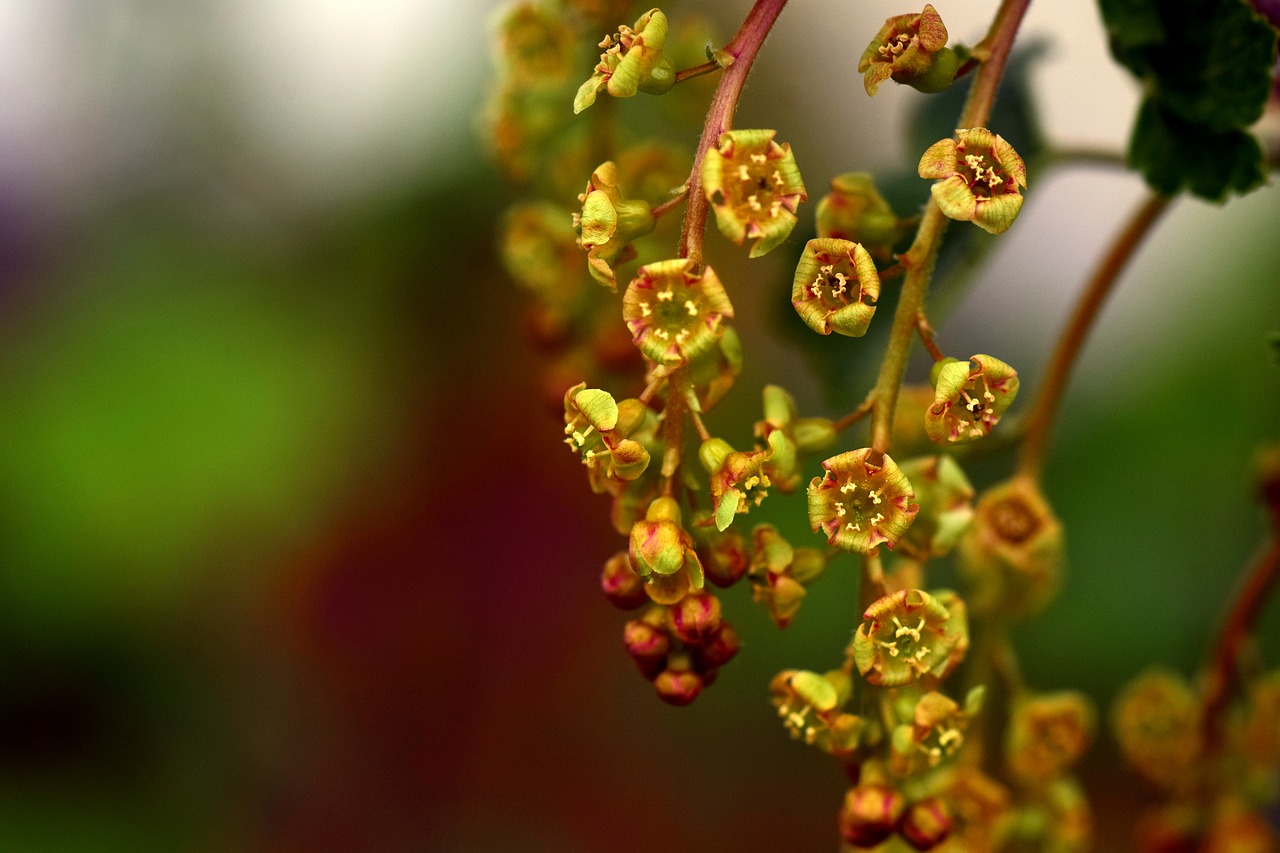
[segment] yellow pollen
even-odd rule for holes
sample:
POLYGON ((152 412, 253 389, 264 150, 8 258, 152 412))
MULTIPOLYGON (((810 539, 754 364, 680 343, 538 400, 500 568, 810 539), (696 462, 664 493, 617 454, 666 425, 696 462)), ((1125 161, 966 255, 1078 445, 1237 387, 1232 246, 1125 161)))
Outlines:
POLYGON ((754 211, 760 211, 762 207, 756 194, 752 194, 748 196, 747 202, 750 208, 754 211))
POLYGON ((845 529, 856 532, 860 532, 861 530, 860 524, 851 522, 846 524, 845 529))
POLYGON ((881 513, 876 513, 876 515, 871 518, 870 522, 873 527, 881 523, 886 517, 881 513))
POLYGON ((753 476, 744 481, 743 486, 744 490, 749 490, 756 487, 760 484, 760 478, 756 476, 753 476))
POLYGON ((899 651, 895 642, 878 641, 878 644, 882 647, 888 649, 891 657, 898 657, 899 651))
POLYGON ((764 164, 767 160, 766 155, 762 154, 753 154, 749 156, 753 164, 764 164))
POLYGON ((878 505, 882 502, 882 498, 880 492, 877 490, 871 490, 869 494, 873 504, 878 505))
POLYGON ((856 484, 850 482, 840 487, 840 491, 845 494, 856 492, 857 488, 856 484))
POLYGON ((639 305, 642 317, 646 318, 651 316, 652 310, 649 304, 650 303, 642 302, 639 305))
POLYGON ((945 748, 954 741, 958 747, 963 741, 963 735, 957 730, 953 728, 947 728, 939 736, 938 741, 941 746, 945 748))
POLYGON ((673 291, 669 290, 657 292, 656 297, 659 301, 671 301, 674 297, 673 291))
POLYGON ((654 329, 653 334, 661 340, 668 340, 670 337, 669 333, 664 329, 654 329))
POLYGON ((775 170, 772 174, 772 179, 776 186, 783 186, 785 183, 785 181, 780 174, 779 170, 775 170))
POLYGON ((697 316, 698 313, 697 306, 691 298, 683 303, 686 310, 690 316, 697 316))
POLYGON ((740 164, 738 167, 738 176, 741 181, 750 181, 750 176, 749 171, 746 166, 740 164))

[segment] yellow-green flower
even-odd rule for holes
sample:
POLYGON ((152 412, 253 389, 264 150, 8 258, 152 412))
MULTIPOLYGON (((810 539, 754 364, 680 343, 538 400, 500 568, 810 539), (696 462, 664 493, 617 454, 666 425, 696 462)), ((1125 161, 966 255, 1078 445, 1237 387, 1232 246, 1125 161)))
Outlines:
POLYGON ((584 192, 578 196, 582 204, 581 213, 573 215, 573 224, 579 235, 576 243, 588 252, 588 267, 593 279, 616 291, 616 279, 612 266, 635 258, 636 253, 631 241, 652 231, 656 221, 648 203, 642 200, 625 198, 618 185, 617 167, 611 160, 600 165, 593 173, 584 192))
POLYGON ((669 60, 662 55, 668 31, 668 22, 665 14, 656 8, 647 12, 638 19, 634 27, 620 26, 616 35, 606 36, 599 46, 604 50, 591 76, 579 89, 574 100, 574 113, 580 113, 594 102, 597 94, 602 88, 615 97, 632 97, 640 90, 661 95, 675 83, 675 71, 669 60))
POLYGON ((1022 189, 1026 187, 1026 168, 1022 159, 1007 141, 986 128, 958 129, 956 138, 943 139, 931 146, 921 158, 918 169, 919 177, 938 181, 931 187, 934 200, 945 215, 952 219, 972 222, 987 232, 995 234, 1006 231, 1017 216, 1023 203, 1022 189))
POLYGON ((918 511, 910 482, 890 457, 884 454, 878 462, 871 461, 872 448, 863 448, 837 455, 823 462, 824 476, 811 481, 808 491, 808 507, 811 529, 825 533, 830 544, 855 553, 875 553, 881 543, 892 548, 910 526, 918 511))
POLYGON ((724 319, 733 317, 733 309, 722 284, 709 266, 696 271, 693 260, 685 258, 660 261, 641 267, 623 296, 623 316, 636 344, 644 355, 656 363, 670 365, 682 364, 710 350, 722 335, 724 319))
POLYGON ((796 212, 798 205, 807 199, 807 194, 789 144, 774 142, 775 130, 757 129, 728 131, 720 136, 716 147, 707 151, 703 161, 701 176, 704 194, 714 209, 719 229, 727 238, 740 245, 748 238, 756 239, 748 255, 753 258, 766 254, 788 237, 797 222, 796 212))
POLYGON ((869 95, 875 95, 879 85, 889 78, 924 92, 940 92, 951 86, 959 65, 955 52, 946 47, 948 32, 939 14, 932 5, 926 4, 922 13, 891 16, 865 50, 857 69, 864 74, 864 87, 869 95))
POLYGON ((846 336, 859 337, 864 335, 875 312, 880 289, 880 280, 872 257, 862 245, 847 240, 834 238, 816 238, 808 242, 796 267, 792 290, 792 304, 805 323, 816 332, 827 336, 833 331, 846 336))

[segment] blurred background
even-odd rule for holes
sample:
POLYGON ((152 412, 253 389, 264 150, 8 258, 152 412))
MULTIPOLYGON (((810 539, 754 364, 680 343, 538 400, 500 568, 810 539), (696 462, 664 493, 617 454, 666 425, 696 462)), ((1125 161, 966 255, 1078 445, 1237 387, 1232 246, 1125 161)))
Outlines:
MULTIPOLYGON (((791 742, 777 723, 764 686, 778 668, 834 666, 854 624, 852 571, 829 571, 784 635, 737 588, 725 596, 744 651, 691 708, 662 706, 621 651, 622 616, 599 595, 598 568, 621 544, 545 406, 544 375, 521 331, 522 294, 500 272, 496 222, 513 198, 486 154, 480 113, 489 84, 494 0, 197 0, 0 3, 0 638, 0 850, 215 850, 636 851, 832 849, 843 781, 835 764, 791 742)), ((1155 660, 1190 674, 1206 646, 1232 577, 1263 535, 1247 476, 1253 449, 1280 436, 1280 371, 1264 343, 1280 326, 1279 193, 1270 186, 1221 207, 1181 200, 1138 257, 1077 366, 1047 472, 1048 494, 1067 526, 1072 571, 1057 602, 1015 637, 1030 682, 1045 690, 1082 687, 1104 706, 1122 682, 1155 660)), ((1032 184, 1019 225, 988 254, 964 298, 935 323, 948 351, 993 353, 1017 366, 1032 391, 1065 312, 1110 234, 1144 193, 1137 177, 1106 167, 1058 168, 1032 184)), ((765 46, 737 125, 775 127, 794 147, 812 199, 842 170, 902 171, 915 161, 905 130, 921 95, 891 86, 869 101, 855 69, 863 45, 897 6, 828 4, 795 2, 765 46)), ((1138 85, 1112 64, 1092 5, 1034 3, 1024 28, 1023 96, 1044 135, 1058 145, 1122 151, 1138 99, 1138 85)), ((749 269, 713 235, 712 261, 733 269, 748 364, 719 423, 754 420, 762 384, 785 382, 813 415, 846 412, 796 341, 787 292, 802 233, 749 269)), ((1105 731, 1085 768, 1099 822, 1117 840, 1146 791, 1115 764, 1105 731)), ((667 14, 705 14, 725 42, 750 2, 678 3, 667 14)), ((955 41, 976 42, 996 2, 941 9, 955 41)), ((851 388, 879 356, 825 341, 827 361, 849 359, 851 388)), ((1008 475, 999 456, 973 472, 980 486, 1008 475)), ((1280 632, 1274 604, 1262 631, 1274 663, 1280 632)))

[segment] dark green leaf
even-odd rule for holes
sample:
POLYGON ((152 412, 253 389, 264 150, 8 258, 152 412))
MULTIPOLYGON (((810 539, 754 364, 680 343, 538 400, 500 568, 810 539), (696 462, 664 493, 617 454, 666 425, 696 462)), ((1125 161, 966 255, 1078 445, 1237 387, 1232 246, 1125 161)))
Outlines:
POLYGON ((1244 194, 1265 181, 1262 152, 1255 138, 1242 130, 1214 131, 1200 125, 1185 122, 1169 111, 1155 98, 1149 96, 1142 105, 1130 145, 1129 161, 1154 189, 1166 194, 1174 194, 1185 189, 1205 199, 1221 202, 1232 192, 1244 194))

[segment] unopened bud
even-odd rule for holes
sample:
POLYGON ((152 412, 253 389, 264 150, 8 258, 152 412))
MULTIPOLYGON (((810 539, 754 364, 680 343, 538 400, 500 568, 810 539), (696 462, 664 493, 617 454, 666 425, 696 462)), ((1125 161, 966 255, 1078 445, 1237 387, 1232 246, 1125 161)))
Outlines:
POLYGON ((606 561, 601 576, 601 587, 604 594, 613 605, 623 610, 632 610, 646 603, 649 599, 644 589, 644 580, 632 569, 627 552, 623 551, 615 554, 606 561))
POLYGON ((860 785, 848 791, 839 815, 839 827, 842 838, 855 847, 869 848, 881 843, 893 833, 904 808, 904 801, 902 795, 888 786, 872 783, 860 785))

